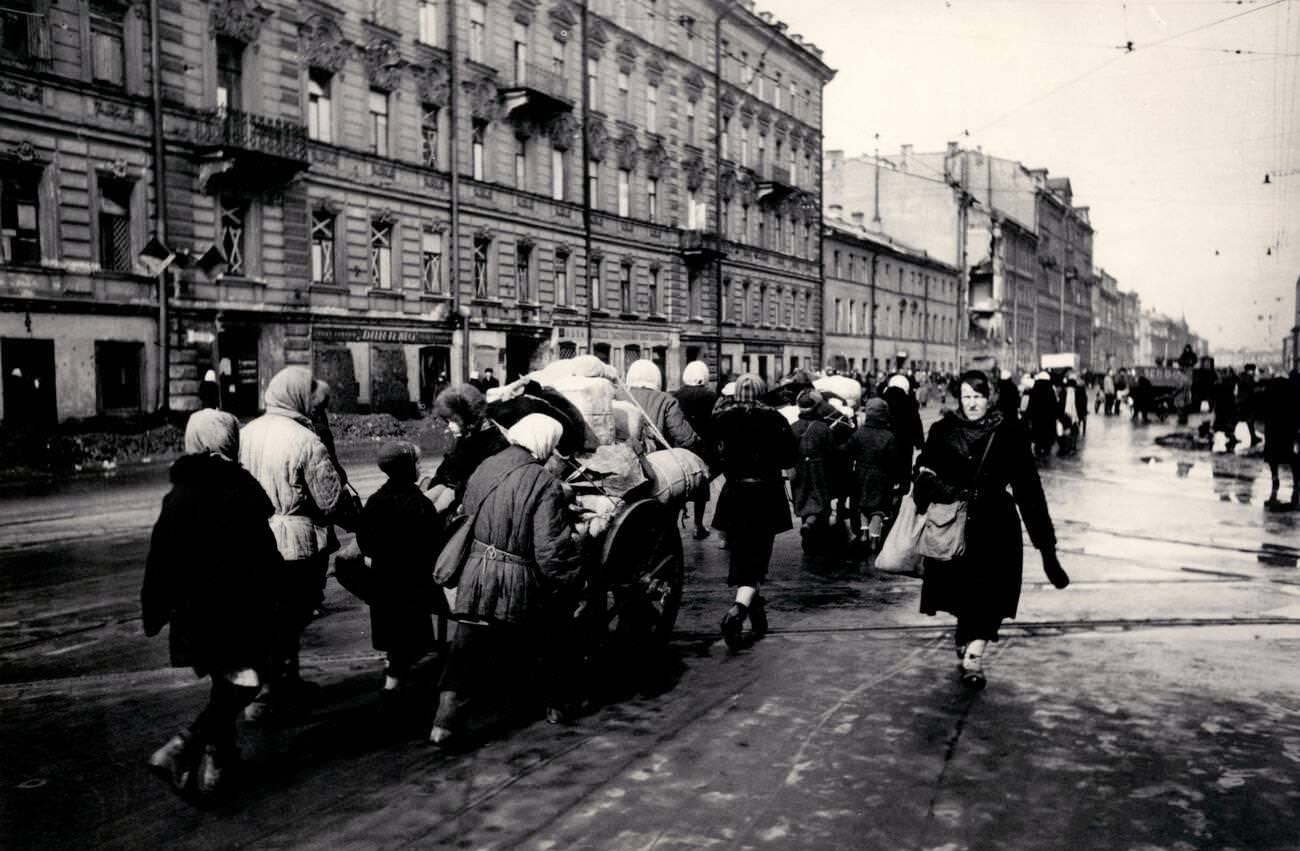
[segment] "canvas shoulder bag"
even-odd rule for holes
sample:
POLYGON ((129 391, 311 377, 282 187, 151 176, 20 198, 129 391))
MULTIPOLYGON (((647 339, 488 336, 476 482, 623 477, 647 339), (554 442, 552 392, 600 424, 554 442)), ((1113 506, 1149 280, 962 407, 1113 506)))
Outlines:
MULTIPOLYGON (((924 523, 917 546, 919 553, 924 557, 940 561, 951 561, 964 554, 966 542, 965 531, 969 507, 969 499, 945 503, 931 503, 924 516, 924 523)), ((973 490, 978 484, 979 478, 996 436, 996 431, 989 438, 972 482, 973 490)))
POLYGON ((447 528, 449 534, 436 559, 432 575, 433 581, 438 585, 444 587, 454 587, 459 580, 461 572, 468 558, 473 542, 473 531, 479 514, 490 495, 507 479, 516 471, 526 466, 530 461, 513 468, 500 478, 487 490, 473 514, 460 513, 448 523, 447 528))

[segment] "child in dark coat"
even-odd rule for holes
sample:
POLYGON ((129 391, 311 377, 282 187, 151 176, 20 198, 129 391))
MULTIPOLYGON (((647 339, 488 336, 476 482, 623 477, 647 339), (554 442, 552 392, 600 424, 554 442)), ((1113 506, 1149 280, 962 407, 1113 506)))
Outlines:
POLYGON ((442 524, 433 505, 417 485, 419 451, 412 443, 397 440, 381 448, 377 464, 389 479, 369 498, 362 512, 356 540, 363 554, 371 559, 371 588, 369 596, 373 647, 386 653, 384 692, 395 692, 409 674, 411 666, 434 647, 434 634, 431 615, 441 598, 430 577, 442 524))
POLYGON ((899 499, 906 488, 911 472, 911 446, 899 446, 893 432, 887 403, 880 399, 869 399, 864 407, 863 422, 854 433, 849 446, 857 481, 857 508, 861 515, 868 518, 868 536, 872 553, 879 550, 884 532, 884 521, 895 514, 899 499))

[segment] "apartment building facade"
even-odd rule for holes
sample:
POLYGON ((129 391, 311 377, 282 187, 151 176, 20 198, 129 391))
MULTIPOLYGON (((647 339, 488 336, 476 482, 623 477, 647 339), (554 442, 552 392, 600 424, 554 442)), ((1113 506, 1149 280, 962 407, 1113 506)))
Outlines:
MULTIPOLYGON (((79 0, 22 0, 3 16, 5 50, 0 55, 0 160, 4 165, 5 242, 0 261, 0 364, 45 377, 54 394, 49 419, 197 404, 197 385, 208 368, 220 374, 225 406, 242 414, 257 411, 268 378, 286 364, 307 364, 333 385, 338 408, 407 411, 470 369, 514 376, 555 358, 590 350, 620 367, 640 357, 653 357, 672 378, 695 356, 722 366, 719 283, 756 292, 771 306, 815 298, 818 245, 772 240, 757 213, 813 206, 817 170, 774 187, 770 160, 718 179, 714 114, 749 114, 770 148, 819 158, 821 86, 831 77, 818 51, 748 4, 638 0, 378 0, 362 3, 166 0, 117 6, 79 0), (707 225, 727 194, 755 202, 752 226, 723 237, 707 225), (142 258, 155 235, 175 258, 161 275, 142 258), (723 100, 717 101, 713 70, 723 57, 723 100), (715 52, 718 31, 731 47, 715 52), (781 95, 768 83, 779 69, 781 95)), ((727 326, 742 359, 754 346, 809 349, 819 330, 811 307, 804 313, 736 313, 727 326)))

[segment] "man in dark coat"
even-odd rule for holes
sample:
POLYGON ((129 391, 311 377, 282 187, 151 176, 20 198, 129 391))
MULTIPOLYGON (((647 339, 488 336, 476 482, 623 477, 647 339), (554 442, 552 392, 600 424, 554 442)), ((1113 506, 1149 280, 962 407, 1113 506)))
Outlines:
POLYGON ((273 579, 284 566, 268 521, 275 509, 258 481, 239 465, 239 424, 231 414, 207 408, 192 414, 186 426, 185 453, 169 471, 172 485, 153 530, 141 594, 142 616, 145 635, 154 636, 170 623, 170 662, 177 667, 192 667, 198 676, 211 676, 212 688, 208 705, 195 720, 150 757, 149 767, 178 791, 196 790, 203 797, 218 791, 226 765, 237 758, 235 720, 256 695, 268 668, 271 642, 271 615, 275 594, 273 579))
POLYGON ((795 438, 783 415, 760 401, 767 389, 762 378, 749 372, 736 379, 733 400, 715 415, 712 427, 718 464, 726 480, 711 525, 728 535, 730 563, 727 584, 737 588, 735 601, 722 620, 722 633, 730 649, 740 647, 744 621, 748 618, 755 638, 765 633, 768 626, 764 601, 758 589, 768 570, 775 535, 792 528, 782 472, 794 466, 798 457, 795 438))
POLYGON ((963 667, 963 681, 974 688, 983 686, 982 654, 988 641, 997 641, 1001 620, 1016 617, 1022 582, 1022 519, 1034 546, 1040 551, 1046 576, 1060 589, 1070 582, 1056 556, 1056 539, 1048 508, 1026 434, 1020 424, 989 408, 990 389, 984 374, 974 370, 961 376, 961 408, 933 424, 917 464, 919 472, 913 492, 918 512, 924 513, 932 503, 947 504, 966 499, 968 507, 964 554, 948 562, 926 558, 920 609, 930 616, 941 610, 957 616, 956 643, 963 667))
POLYGON ((432 584, 429 562, 440 541, 442 524, 432 504, 417 485, 419 451, 412 443, 397 440, 380 448, 377 465, 389 478, 368 500, 361 515, 356 539, 362 553, 371 559, 371 590, 367 601, 370 607, 372 647, 386 653, 384 696, 391 699, 406 680, 414 663, 434 647, 434 635, 431 616, 442 597, 432 584))
POLYGON ((1025 416, 1028 420, 1034 453, 1041 458, 1047 456, 1057 439, 1057 426, 1062 417, 1059 401, 1049 376, 1045 371, 1036 374, 1025 416))
POLYGON ((1257 416, 1255 365, 1251 363, 1244 366, 1237 385, 1237 409, 1239 421, 1246 423, 1252 447, 1261 442, 1256 432, 1255 423, 1257 416))
POLYGON ((1300 459, 1296 452, 1297 431, 1300 427, 1300 401, 1295 384, 1286 377, 1274 376, 1265 385, 1263 395, 1265 434, 1264 457, 1270 468, 1271 490, 1267 505, 1275 508, 1282 507, 1277 498, 1280 484, 1279 467, 1290 467, 1292 479, 1292 492, 1289 506, 1293 509, 1300 508, 1300 491, 1296 488, 1300 480, 1300 459))
POLYGON ((868 399, 863 410, 863 422, 853 434, 848 449, 853 464, 857 485, 855 507, 858 513, 855 519, 855 534, 860 527, 860 517, 868 517, 868 536, 872 553, 879 550, 884 530, 884 521, 896 512, 899 498, 906 487, 910 475, 911 465, 910 448, 899 446, 890 427, 888 405, 882 399, 868 399))
POLYGON ((1213 423, 1212 428, 1214 432, 1221 432, 1225 434, 1229 451, 1236 444, 1235 433, 1235 428, 1238 421, 1236 401, 1237 378, 1230 368, 1218 382, 1215 386, 1213 423))
POLYGON ((924 431, 920 418, 918 406, 911 392, 909 379, 898 373, 890 378, 881 396, 889 407, 891 425, 899 446, 918 449, 924 445, 924 431))

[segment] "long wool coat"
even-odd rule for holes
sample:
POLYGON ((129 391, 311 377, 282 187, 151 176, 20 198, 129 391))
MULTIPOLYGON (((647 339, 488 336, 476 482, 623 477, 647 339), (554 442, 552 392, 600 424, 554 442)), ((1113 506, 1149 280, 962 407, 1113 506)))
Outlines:
POLYGON ((819 410, 802 410, 798 419, 790 428, 798 444, 798 458, 791 480, 792 503, 795 515, 803 518, 829 514, 836 493, 832 486, 833 469, 838 462, 842 465, 843 461, 833 442, 831 427, 821 418, 819 410))
POLYGON ((783 471, 794 466, 798 458, 795 438, 786 420, 778 411, 758 403, 731 403, 714 416, 712 427, 720 469, 726 478, 712 522, 714 528, 735 534, 772 536, 792 528, 790 509, 783 482, 783 471))
POLYGON ((141 594, 143 626, 147 635, 155 635, 170 622, 170 660, 175 667, 193 667, 199 675, 264 666, 274 589, 283 568, 280 554, 268 522, 274 508, 259 482, 237 464, 211 454, 180 457, 169 471, 173 489, 163 498, 162 510, 153 530, 141 594))
POLYGON ((543 614, 547 599, 574 589, 580 577, 580 552, 572 537, 573 528, 566 514, 566 502, 559 480, 521 447, 512 445, 487 460, 470 476, 463 505, 467 515, 479 511, 472 535, 477 543, 494 549, 486 552, 480 545, 471 554, 458 581, 456 603, 453 613, 460 618, 512 624, 534 622, 543 614))
POLYGON ((848 448, 853 464, 857 485, 857 508, 864 517, 876 513, 893 513, 897 495, 910 475, 911 446, 899 446, 890 427, 888 413, 868 404, 863 423, 854 433, 848 448))
POLYGON ((372 591, 369 599, 372 630, 372 644, 375 649, 415 657, 431 649, 434 642, 431 613, 441 594, 437 594, 431 578, 431 567, 441 541, 442 524, 432 504, 413 482, 396 481, 390 478, 367 500, 356 535, 361 552, 372 559, 372 591))
POLYGON ((984 433, 951 411, 932 426, 916 465, 933 470, 938 478, 934 485, 934 501, 950 502, 973 490, 976 496, 968 503, 965 555, 948 563, 926 559, 920 610, 929 615, 943 610, 961 618, 998 619, 1015 617, 1021 588, 1022 560, 1021 517, 1034 546, 1041 551, 1055 550, 1055 533, 1026 432, 1018 422, 1004 418, 992 432, 984 433), (991 435, 995 439, 976 483, 973 479, 991 435))

